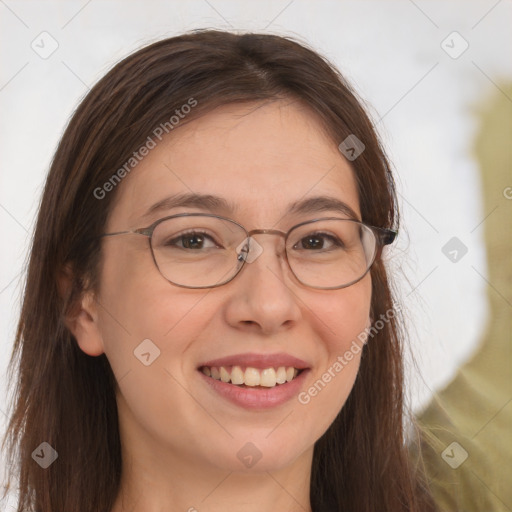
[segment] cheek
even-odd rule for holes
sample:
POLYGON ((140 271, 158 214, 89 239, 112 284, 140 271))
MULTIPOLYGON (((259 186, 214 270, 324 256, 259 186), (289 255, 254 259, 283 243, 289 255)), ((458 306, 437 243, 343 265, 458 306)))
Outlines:
POLYGON ((323 356, 298 398, 302 407, 316 418, 315 429, 315 436, 321 436, 333 421, 345 403, 351 391, 358 372, 363 346, 362 339, 369 322, 371 299, 371 280, 368 275, 362 281, 348 288, 335 292, 331 298, 326 297, 325 301, 318 303, 315 311, 317 335, 323 342, 323 356))
POLYGON ((101 273, 102 284, 99 302, 100 327, 104 344, 104 349, 116 376, 122 376, 131 370, 144 364, 144 359, 157 360, 160 365, 169 361, 179 361, 178 357, 187 347, 187 340, 192 340, 198 327, 197 321, 191 322, 185 321, 201 297, 171 286, 160 274, 154 264, 149 250, 129 248, 122 244, 112 245, 104 259, 104 263, 101 273), (145 355, 141 360, 140 356, 149 352, 149 356, 145 355))
POLYGON ((318 300, 315 306, 314 313, 317 317, 315 324, 317 328, 317 333, 322 339, 331 359, 335 356, 340 355, 348 349, 352 343, 368 326, 371 306, 371 278, 369 273, 363 280, 347 288, 331 292, 333 295, 326 295, 318 300))
MULTIPOLYGON (((187 351, 203 330, 208 319, 201 302, 205 294, 194 293, 171 286, 159 273, 151 258, 148 262, 144 255, 125 254, 113 250, 106 259, 102 271, 102 287, 99 299, 100 326, 106 354, 119 386, 118 405, 121 416, 133 418, 157 439, 183 439, 183 426, 176 418, 176 410, 187 411, 191 424, 201 424, 204 419, 204 410, 197 406, 184 389, 184 365, 187 361, 187 351)), ((189 442, 193 442, 193 428, 187 424, 187 431, 191 432, 189 442)))

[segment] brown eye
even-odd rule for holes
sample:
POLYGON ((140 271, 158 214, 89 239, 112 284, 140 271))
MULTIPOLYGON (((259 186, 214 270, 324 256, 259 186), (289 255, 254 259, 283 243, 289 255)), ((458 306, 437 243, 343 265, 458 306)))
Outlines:
POLYGON ((215 243, 214 239, 205 233, 201 232, 191 232, 182 234, 165 242, 164 246, 169 247, 176 247, 184 249, 198 250, 210 248, 215 247, 220 247, 215 243))
POLYGON ((326 234, 320 233, 314 233, 302 238, 299 243, 294 246, 294 249, 319 250, 324 249, 328 249, 333 247, 343 247, 343 244, 340 239, 334 236, 326 234), (300 247, 296 247, 299 245, 300 243, 300 247))

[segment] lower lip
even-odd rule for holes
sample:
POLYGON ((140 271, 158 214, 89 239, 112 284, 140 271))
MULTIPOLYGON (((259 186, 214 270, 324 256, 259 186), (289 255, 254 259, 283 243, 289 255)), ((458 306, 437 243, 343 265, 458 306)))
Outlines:
POLYGON ((215 391, 236 405, 249 409, 266 409, 278 406, 288 401, 298 395, 303 384, 309 369, 304 369, 298 376, 291 381, 274 387, 265 389, 259 388, 242 388, 235 385, 223 382, 207 376, 199 370, 200 374, 207 384, 215 391))

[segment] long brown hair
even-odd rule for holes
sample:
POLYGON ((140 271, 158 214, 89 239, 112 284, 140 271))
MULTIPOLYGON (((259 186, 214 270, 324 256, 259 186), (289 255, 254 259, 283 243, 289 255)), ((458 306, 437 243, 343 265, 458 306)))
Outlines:
MULTIPOLYGON (((15 389, 6 437, 11 471, 19 483, 18 512, 33 510, 40 512, 110 511, 119 489, 122 464, 115 391, 116 382, 106 356, 90 357, 80 350, 64 319, 72 315, 84 289, 97 289, 100 240, 93 238, 102 233, 116 190, 99 198, 99 190, 160 125, 173 130, 169 117, 192 98, 196 103, 182 122, 188 122, 223 104, 283 98, 298 100, 309 107, 337 145, 352 134, 365 143, 365 151, 351 163, 357 183, 363 221, 373 226, 399 228, 395 187, 390 165, 369 119, 352 87, 332 65, 302 42, 274 35, 201 30, 158 41, 125 58, 92 88, 73 115, 56 151, 43 193, 29 260, 22 308, 9 370, 15 389), (33 460, 32 453, 44 441, 58 452, 58 462, 44 470, 33 460), (73 270, 71 292, 63 294, 59 287, 59 277, 69 264, 73 270)), ((404 336, 400 314, 388 315, 393 306, 393 295, 384 263, 379 256, 371 270, 373 320, 385 315, 387 320, 373 335, 363 350, 359 373, 349 398, 331 426, 314 447, 310 499, 314 512, 347 511, 421 511, 434 510, 424 479, 409 458, 404 434, 402 344, 404 336)))

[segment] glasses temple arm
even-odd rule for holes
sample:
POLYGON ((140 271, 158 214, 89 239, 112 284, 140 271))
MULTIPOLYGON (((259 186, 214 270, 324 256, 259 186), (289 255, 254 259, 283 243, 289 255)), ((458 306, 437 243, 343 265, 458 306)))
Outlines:
POLYGON ((392 244, 395 240, 398 234, 398 232, 394 230, 386 228, 380 228, 379 231, 379 235, 380 241, 382 245, 388 245, 392 244))

